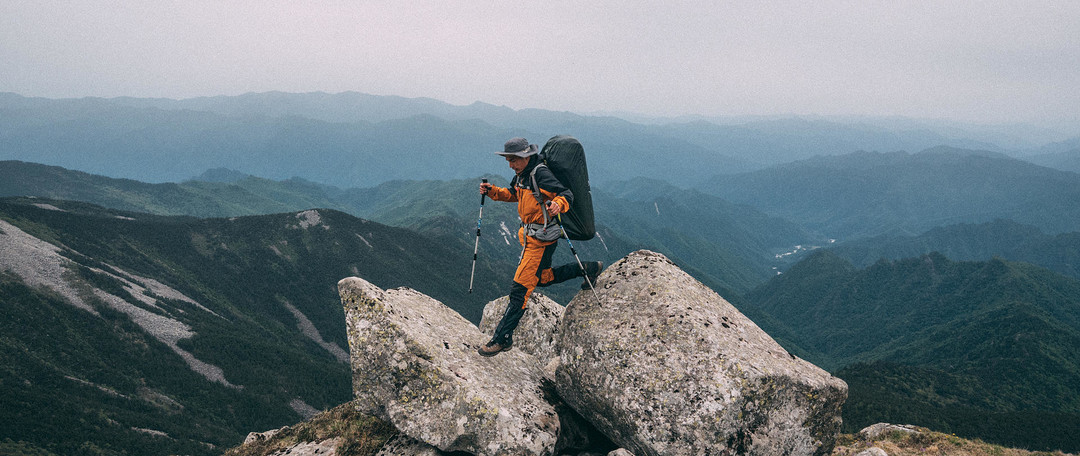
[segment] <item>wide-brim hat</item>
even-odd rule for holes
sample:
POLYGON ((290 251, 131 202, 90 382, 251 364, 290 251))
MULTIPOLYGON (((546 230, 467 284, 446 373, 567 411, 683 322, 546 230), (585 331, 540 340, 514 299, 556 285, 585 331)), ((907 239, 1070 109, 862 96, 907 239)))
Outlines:
POLYGON ((528 157, 538 153, 538 146, 534 144, 530 144, 525 138, 518 137, 508 140, 504 145, 504 150, 495 152, 497 154, 504 156, 509 156, 528 157))

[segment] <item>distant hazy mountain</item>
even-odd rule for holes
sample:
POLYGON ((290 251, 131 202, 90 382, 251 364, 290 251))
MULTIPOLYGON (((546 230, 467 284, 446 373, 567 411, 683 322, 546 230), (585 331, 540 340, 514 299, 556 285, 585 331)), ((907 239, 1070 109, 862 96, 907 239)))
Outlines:
POLYGON ((694 117, 668 118, 648 118, 631 114, 580 114, 532 109, 515 110, 479 102, 466 106, 456 106, 433 99, 370 95, 352 92, 335 94, 270 92, 179 100, 119 98, 113 100, 137 107, 151 107, 170 110, 183 109, 237 116, 301 117, 332 122, 377 122, 426 114, 449 120, 479 120, 498 127, 542 131, 550 129, 550 125, 577 124, 588 118, 617 118, 642 126, 657 126, 650 132, 674 138, 680 138, 726 155, 763 163, 773 164, 811 156, 853 152, 858 150, 893 151, 916 151, 940 145, 997 151, 1029 149, 1044 144, 1045 139, 1061 135, 1048 129, 1030 125, 1005 125, 997 126, 967 125, 954 122, 894 118, 757 116, 718 118, 694 117))
POLYGON ((236 180, 234 174, 225 182, 188 181, 179 184, 173 183, 151 184, 128 179, 117 179, 70 170, 60 167, 14 161, 0 161, 0 196, 30 196, 87 202, 115 209, 162 215, 187 215, 201 217, 223 217, 267 214, 321 207, 349 211, 346 207, 335 202, 327 195, 325 186, 320 186, 298 179, 293 179, 279 182, 249 176, 236 180))
POLYGON ((459 107, 434 100, 341 93, 286 94, 277 92, 180 100, 119 98, 109 99, 90 98, 53 100, 0 94, 0 159, 11 159, 56 165, 96 174, 154 182, 181 181, 209 169, 224 168, 277 180, 295 177, 345 188, 370 186, 394 179, 459 179, 489 173, 503 166, 492 154, 510 136, 524 136, 539 144, 555 134, 571 134, 581 140, 589 154, 590 170, 596 183, 645 176, 684 187, 697 185, 718 174, 736 173, 817 155, 845 154, 859 150, 912 151, 940 145, 1001 151, 1001 147, 963 132, 949 135, 922 129, 794 118, 749 121, 735 125, 698 121, 642 125, 617 118, 530 109, 516 110, 479 103, 459 107))
POLYGON ((936 148, 913 154, 862 152, 837 156, 815 158, 732 176, 721 176, 698 188, 733 202, 747 204, 772 215, 782 217, 829 236, 843 240, 884 234, 913 235, 937 226, 961 223, 981 223, 1001 218, 1035 226, 1049 233, 1080 231, 1080 174, 1054 170, 993 153, 942 148, 936 148))
MULTIPOLYGON (((681 124, 671 124, 655 128, 667 135, 684 139, 695 144, 735 157, 767 165, 779 164, 821 155, 836 155, 862 151, 892 152, 901 151, 917 151, 943 145, 960 148, 981 149, 1005 152, 1001 147, 988 142, 946 136, 926 130, 902 129, 888 129, 858 122, 846 123, 816 119, 787 118, 783 119, 761 120, 733 125, 718 125, 703 121, 681 124)), ((724 171, 725 175, 742 170, 724 171)))
POLYGON ((1008 220, 997 220, 981 224, 961 224, 935 228, 916 236, 891 236, 885 235, 840 244, 831 249, 858 267, 867 267, 883 258, 893 260, 915 257, 937 251, 951 259, 960 260, 987 260, 997 257, 1008 260, 1026 262, 1044 267, 1060 274, 1080 279, 1080 231, 1049 236, 1034 226, 1024 225, 1008 220))
POLYGON ((206 171, 191 180, 206 182, 223 183, 234 183, 253 176, 226 168, 214 168, 206 171))
POLYGON ((1024 159, 1033 163, 1044 166, 1065 171, 1080 173, 1080 137, 1073 140, 1044 147, 1040 153, 1024 157, 1024 159))
POLYGON ((0 198, 0 345, 0 440, 30 442, 55 454, 84 454, 94 448, 108 448, 104 454, 217 454, 221 448, 238 444, 249 431, 278 428, 351 398, 347 337, 336 282, 343 277, 359 275, 385 288, 408 286, 438 298, 476 322, 485 302, 506 292, 489 278, 487 267, 473 294, 466 295, 468 268, 450 264, 449 259, 469 257, 469 251, 410 232, 327 210, 225 219, 152 216, 57 200, 0 198))
POLYGON ((845 153, 860 150, 896 151, 901 150, 920 150, 939 145, 1000 151, 1007 149, 1024 149, 1042 145, 1040 138, 1055 137, 1055 132, 1035 126, 1004 125, 996 127, 958 124, 954 122, 888 118, 828 118, 817 116, 805 118, 773 116, 716 118, 694 117, 672 118, 646 118, 630 114, 581 114, 533 109, 518 110, 479 102, 466 106, 459 106, 428 98, 408 98, 393 96, 379 96, 350 92, 336 94, 267 92, 240 95, 194 98, 186 100, 118 98, 111 100, 134 107, 150 107, 167 110, 205 111, 236 117, 266 116, 271 117, 300 117, 337 123, 376 122, 425 115, 430 115, 449 120, 479 120, 498 127, 542 131, 553 125, 580 123, 587 118, 618 118, 633 124, 659 126, 654 132, 675 138, 680 137, 711 149, 722 151, 725 144, 746 146, 761 142, 779 147, 773 150, 751 151, 757 162, 774 163, 821 154, 845 153))
POLYGON ((986 440, 1040 448, 1078 449, 1075 433, 1080 411, 1080 282, 1032 265, 995 260, 980 262, 954 262, 937 253, 899 261, 882 261, 861 270, 826 250, 812 255, 748 295, 744 299, 773 317, 814 362, 837 370, 852 388, 845 410, 845 428, 854 429, 879 421, 931 423, 947 430, 963 430, 986 440), (999 434, 996 430, 1041 414, 1045 416, 999 434), (1068 448, 1051 446, 1074 438, 1068 448), (1054 424, 1048 417, 1069 419, 1054 424), (1034 427, 1051 421, 1049 427, 1034 427))
POLYGON ((297 116, 271 116, 272 111, 240 116, 212 111, 162 109, 130 102, 100 99, 46 100, 0 95, 0 159, 31 161, 108 176, 152 182, 181 181, 209 169, 224 167, 244 173, 275 179, 298 177, 343 188, 369 186, 395 179, 453 179, 481 175, 506 166, 494 153, 508 137, 524 136, 540 144, 556 134, 574 134, 588 147, 591 172, 601 181, 647 175, 672 181, 697 181, 703 178, 702 163, 710 163, 708 171, 752 169, 751 165, 679 139, 653 134, 631 123, 612 118, 558 117, 533 129, 526 124, 505 128, 476 119, 458 120, 423 113, 408 117, 375 121, 329 121, 297 116))

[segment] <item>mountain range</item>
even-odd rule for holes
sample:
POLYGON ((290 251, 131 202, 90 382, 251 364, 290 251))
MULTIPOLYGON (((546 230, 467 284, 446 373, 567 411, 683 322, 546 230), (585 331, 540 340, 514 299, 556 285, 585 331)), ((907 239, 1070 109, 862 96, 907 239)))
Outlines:
POLYGON ((0 440, 36 442, 56 454, 76 454, 88 446, 106 454, 211 454, 224 445, 235 445, 249 430, 281 427, 350 399, 347 343, 335 286, 339 277, 361 275, 389 287, 408 286, 452 303, 461 314, 478 319, 481 306, 501 293, 487 270, 470 296, 466 294, 467 269, 445 267, 444 260, 468 254, 405 229, 390 227, 329 210, 234 218, 201 219, 116 211, 83 203, 35 198, 0 198, 0 312, 0 358, 4 367, 0 374, 0 440))
MULTIPOLYGON (((186 181, 181 183, 152 184, 112 178, 31 163, 8 161, 0 163, 0 196, 32 195, 41 197, 84 201, 116 209, 167 215, 186 215, 202 217, 228 217, 304 210, 308 208, 329 208, 394 226, 408 228, 462 249, 472 249, 479 206, 476 180, 426 181, 390 181, 374 187, 342 189, 297 179, 278 181, 227 173, 229 182, 186 181)), ((814 236, 779 218, 766 216, 747 206, 736 206, 712 196, 677 188, 661 182, 640 179, 610 186, 616 193, 597 190, 594 195, 599 236, 593 241, 575 243, 581 257, 613 262, 629 251, 647 247, 679 258, 709 286, 745 292, 768 278, 785 261, 778 261, 775 254, 796 245, 821 241, 814 236)), ((517 218, 513 205, 488 201, 485 207, 488 232, 481 240, 482 263, 496 268, 512 270, 520 248, 516 240, 517 218)), ((570 299, 573 287, 556 287, 549 291, 554 297, 570 299)), ((554 261, 564 263, 575 261, 567 249, 559 249, 554 261)), ((509 185, 503 176, 487 175, 495 185, 509 185)), ((453 263, 461 268, 470 266, 465 263, 453 263)))
POLYGON ((1073 232, 1050 235, 1033 226, 1021 224, 1007 219, 999 219, 979 224, 965 223, 934 228, 915 236, 895 236, 883 235, 844 243, 831 248, 835 253, 851 262, 857 267, 867 267, 881 259, 897 260, 938 252, 953 260, 988 260, 997 257, 1008 260, 1024 262, 1041 266, 1063 275, 1080 279, 1080 233, 1073 232))
POLYGON ((718 177, 697 188, 735 203, 748 204, 768 214, 784 218, 807 228, 844 241, 884 234, 914 235, 935 227, 961 223, 981 223, 1003 218, 1030 225, 1053 234, 1080 230, 1080 174, 1043 167, 995 153, 939 147, 912 154, 904 152, 884 153, 863 152, 808 159, 741 174, 718 177))
MULTIPOLYGON (((0 325, 1 356, 0 449, 31 448, 56 454, 215 454, 249 432, 279 427, 350 399, 343 327, 334 282, 354 274, 385 288, 408 285, 438 299, 476 323, 481 305, 504 294, 518 254, 514 205, 487 201, 479 224, 478 178, 506 186, 509 172, 492 152, 508 137, 522 135, 535 140, 572 131, 589 153, 598 237, 574 244, 582 258, 612 262, 641 247, 660 252, 734 304, 796 355, 828 368, 851 385, 844 421, 848 431, 879 421, 906 422, 1013 446, 1076 451, 1080 409, 1080 288, 1076 266, 1080 178, 1066 163, 1076 141, 1068 139, 1049 144, 908 123, 791 118, 665 122, 477 105, 454 106, 433 100, 349 94, 270 94, 184 100, 116 99, 45 100, 0 93, 0 325), (477 224, 482 225, 474 291, 467 292, 477 224)), ((579 290, 576 282, 540 290, 563 304, 579 290)), ((555 264, 575 261, 566 248, 558 248, 555 264)))
POLYGON ((977 139, 978 134, 942 127, 937 133, 923 125, 878 126, 868 122, 837 122, 818 119, 762 119, 733 124, 720 124, 703 120, 646 125, 617 118, 527 109, 517 110, 478 103, 468 106, 455 106, 429 99, 410 99, 359 94, 299 94, 267 93, 182 100, 116 98, 42 99, 0 93, 0 158, 42 163, 102 175, 152 182, 178 182, 209 169, 224 167, 276 180, 298 177, 343 188, 368 187, 390 180, 463 179, 485 174, 499 163, 491 154, 508 138, 521 135, 539 144, 553 135, 571 133, 587 147, 594 181, 601 182, 645 177, 660 179, 682 187, 702 184, 715 176, 747 171, 820 155, 845 154, 861 150, 916 151, 940 145, 1003 152, 1007 149, 977 139))
MULTIPOLYGON (((1039 229, 1009 221, 935 228, 917 237, 883 237, 823 246, 788 256, 769 245, 816 238, 793 223, 695 191, 676 188, 662 182, 641 179, 611 184, 594 193, 601 236, 579 245, 582 257, 608 259, 640 246, 663 246, 686 270, 719 291, 795 354, 833 370, 851 384, 853 393, 845 413, 849 429, 883 419, 929 422, 941 429, 1016 445, 1064 449, 1053 436, 1070 435, 1064 421, 1046 417, 1075 417, 1077 354, 1063 349, 1077 341, 1080 289, 1075 280, 1029 264, 990 259, 997 253, 1068 251, 1073 234, 1045 235, 1039 229), (984 260, 959 263, 942 254, 919 251, 938 246, 958 258, 984 260), (1038 433, 1016 421, 1043 424, 1038 433), (1002 426, 1011 429, 997 440, 992 437, 1002 426), (862 258, 857 267, 843 257, 862 258), (1002 347, 1009 338, 1023 343, 1002 347), (997 377, 987 367, 1009 374, 997 377), (779 276, 768 266, 784 268, 779 276)), ((505 293, 497 271, 512 269, 517 247, 512 233, 513 205, 488 202, 475 294, 465 293, 468 252, 475 237, 476 181, 395 181, 368 188, 341 189, 300 180, 274 181, 217 170, 218 182, 194 180, 178 184, 145 184, 21 162, 2 162, 3 193, 40 194, 44 197, 5 199, 0 217, 31 235, 63 247, 81 281, 139 303, 139 299, 111 276, 153 278, 217 313, 256 314, 292 335, 281 343, 304 346, 326 358, 328 344, 343 345, 331 286, 341 274, 368 276, 392 286, 402 283, 437 296, 471 319, 478 319, 478 305, 505 293), (317 203, 372 217, 396 228, 330 209, 294 209, 317 203), (150 211, 174 214, 195 208, 218 218, 148 215, 150 211), (126 212, 46 197, 89 200, 138 211, 126 212), (296 212, 240 216, 228 212, 283 209, 296 212), (298 328, 304 319, 321 335, 314 341, 298 328)), ((213 364, 258 372, 260 350, 284 350, 255 340, 269 339, 266 321, 227 337, 217 334, 226 328, 191 319, 178 319, 191 327, 204 352, 182 339, 178 346, 213 364), (223 345, 246 347, 244 360, 212 353, 223 345)), ((73 306, 27 287, 25 278, 6 274, 4 302, 35 302, 61 313, 72 339, 107 337, 100 329, 86 329, 73 306)), ((38 345, 21 329, 11 328, 6 343, 16 352, 47 360, 60 356, 38 345)), ((105 374, 93 380, 33 365, 19 368, 46 378, 66 375, 133 398, 105 374)), ((242 429, 219 429, 216 434, 184 437, 187 445, 233 439, 242 429)), ((247 386, 255 398, 232 399, 270 404, 281 397, 263 392, 284 386, 247 386)), ((55 408, 88 410, 94 407, 61 394, 55 408)), ((146 387, 180 403, 205 399, 146 387)), ((156 422, 168 435, 179 435, 158 418, 135 414, 130 420, 156 422)), ((1060 267, 1070 264, 1067 256, 1028 259, 1060 267)), ((542 291, 567 301, 577 287, 542 291)), ((287 422, 296 410, 277 408, 276 423, 287 422)), ((9 308, 13 321, 31 321, 18 306, 9 308)), ((322 408, 333 402, 301 396, 302 403, 322 408)), ((46 390, 18 390, 23 396, 42 400, 46 390)), ((269 426, 268 422, 236 417, 245 426, 269 426)), ((18 415, 11 422, 31 422, 42 417, 18 415)), ((154 440, 130 429, 127 438, 154 440)), ((162 359, 178 357, 159 344, 162 359)), ((311 391, 309 397, 335 397, 332 393, 311 391)), ((487 176, 493 183, 506 185, 502 176, 487 176)), ((563 248, 558 261, 574 261, 563 248)), ((181 312, 165 307, 165 316, 177 317, 181 312)), ((78 353, 96 361, 105 355, 78 353)))

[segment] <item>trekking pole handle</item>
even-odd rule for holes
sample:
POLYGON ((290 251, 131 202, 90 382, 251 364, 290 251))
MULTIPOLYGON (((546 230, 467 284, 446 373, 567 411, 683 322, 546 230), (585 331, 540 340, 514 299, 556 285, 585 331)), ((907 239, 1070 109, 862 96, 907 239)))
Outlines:
MULTIPOLYGON (((482 207, 484 204, 485 199, 484 199, 486 195, 486 190, 484 194, 483 192, 481 195, 481 201, 480 203, 482 207)), ((486 178, 482 178, 482 183, 488 183, 488 181, 486 178)))

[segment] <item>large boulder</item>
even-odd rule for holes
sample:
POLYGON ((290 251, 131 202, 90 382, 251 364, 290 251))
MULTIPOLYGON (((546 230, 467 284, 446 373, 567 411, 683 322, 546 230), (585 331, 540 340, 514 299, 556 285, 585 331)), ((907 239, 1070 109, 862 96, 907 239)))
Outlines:
MULTIPOLYGON (((555 347, 556 334, 564 307, 540 293, 534 292, 530 297, 529 306, 514 332, 513 341, 513 350, 521 350, 534 356, 544 370, 544 388, 553 388, 555 366, 559 363, 555 347)), ((557 454, 587 448, 606 448, 612 445, 610 441, 570 407, 553 395, 547 395, 560 418, 560 433, 556 448, 557 454)), ((479 328, 490 339, 504 314, 510 298, 505 296, 489 302, 485 307, 479 328)))
POLYGON ((351 355, 354 392, 359 409, 391 423, 407 436, 446 451, 463 451, 482 456, 507 455, 549 455, 553 453, 560 426, 559 419, 553 407, 544 399, 540 384, 542 373, 535 358, 519 350, 512 350, 491 358, 481 357, 475 350, 487 340, 476 327, 451 309, 426 295, 406 288, 383 290, 361 279, 353 277, 340 280, 338 287, 344 308, 351 355))
MULTIPOLYGON (((520 320, 518 325, 513 334, 513 347, 524 351, 536 357, 541 364, 545 365, 557 356, 555 348, 556 333, 559 325, 559 321, 564 311, 564 307, 540 293, 534 292, 530 297, 527 310, 520 320)), ((495 329, 505 313, 509 300, 508 295, 490 302, 485 306, 479 327, 480 331, 490 337, 494 334, 495 329)))
POLYGON ((788 353, 727 301, 682 271, 662 254, 638 250, 613 265, 598 278, 599 305, 591 295, 579 294, 566 308, 557 334, 561 363, 556 373, 556 388, 561 397, 615 442, 638 455, 692 455, 713 454, 796 455, 827 454, 833 446, 841 424, 840 411, 848 393, 846 384, 821 369, 788 353))

